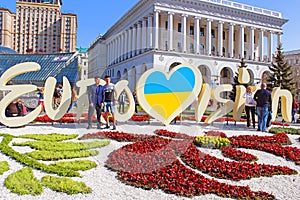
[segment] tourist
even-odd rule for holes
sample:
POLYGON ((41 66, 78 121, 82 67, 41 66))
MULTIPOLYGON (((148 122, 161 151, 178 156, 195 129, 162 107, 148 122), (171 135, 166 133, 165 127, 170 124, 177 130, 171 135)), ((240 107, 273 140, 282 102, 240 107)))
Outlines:
MULTIPOLYGON (((269 106, 269 108, 268 112, 269 110, 268 114, 266 127, 268 128, 271 127, 272 113, 271 107, 273 106, 269 106)), ((269 87, 267 87, 266 90, 270 92, 271 93, 272 93, 272 89, 269 87)))
POLYGON ((103 91, 104 87, 100 85, 101 79, 98 75, 94 78, 95 84, 92 85, 88 87, 88 97, 89 101, 88 118, 88 125, 87 129, 93 128, 92 127, 92 116, 94 113, 94 112, 96 108, 97 122, 97 129, 101 129, 101 114, 103 106, 104 95, 103 91))
POLYGON ((28 111, 27 108, 24 103, 21 99, 18 99, 16 106, 17 105, 18 112, 18 116, 23 116, 27 115, 28 111))
POLYGON ((104 107, 106 114, 106 119, 107 125, 106 123, 106 128, 110 128, 109 123, 109 117, 110 112, 113 118, 113 130, 116 130, 116 121, 114 113, 116 112, 115 108, 117 101, 116 102, 117 93, 115 87, 115 86, 112 82, 111 84, 111 80, 110 76, 106 75, 105 78, 106 84, 105 84, 103 89, 104 93, 104 107))
POLYGON ((42 87, 42 88, 38 90, 37 95, 38 93, 38 106, 41 105, 42 105, 42 111, 45 112, 44 105, 44 87, 42 87))
POLYGON ((78 107, 77 101, 78 99, 78 97, 76 89, 73 87, 72 86, 72 90, 70 91, 72 91, 71 102, 69 107, 67 111, 68 114, 73 107, 78 107))
POLYGON ((21 116, 20 113, 20 111, 18 107, 17 102, 13 101, 15 102, 11 102, 7 107, 5 111, 6 118, 7 117, 14 117, 21 116))
POLYGON ((137 115, 138 111, 138 104, 139 106, 138 102, 137 97, 135 89, 132 93, 135 104, 135 112, 137 115))
POLYGON ((55 88, 53 96, 54 102, 54 108, 57 108, 60 104, 60 102, 62 94, 63 89, 62 91, 62 85, 60 84, 55 88))
POLYGON ((292 123, 296 123, 297 121, 296 116, 297 110, 299 106, 299 105, 296 99, 294 98, 293 97, 292 108, 292 123))
POLYGON ((252 89, 249 85, 246 89, 246 91, 244 95, 243 96, 245 99, 246 97, 245 108, 247 120, 247 126, 249 129, 250 125, 250 116, 252 120, 253 127, 255 130, 255 107, 256 103, 252 96, 253 95, 252 93, 252 89))
POLYGON ((266 84, 264 83, 261 84, 261 89, 260 89, 256 92, 254 96, 254 100, 256 101, 256 109, 258 117, 258 127, 257 131, 267 132, 267 126, 266 128, 268 113, 272 111, 271 110, 270 108, 272 104, 271 94, 270 92, 266 90, 266 84))
POLYGON ((122 109, 122 113, 124 113, 125 102, 126 94, 124 90, 120 95, 119 98, 119 110, 120 114, 122 109))

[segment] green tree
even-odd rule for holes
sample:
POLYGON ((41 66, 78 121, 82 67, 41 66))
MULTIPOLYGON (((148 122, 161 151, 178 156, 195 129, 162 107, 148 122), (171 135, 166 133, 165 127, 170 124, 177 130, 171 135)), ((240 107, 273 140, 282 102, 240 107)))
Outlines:
POLYGON ((268 86, 272 88, 276 87, 280 87, 282 89, 286 89, 292 92, 293 96, 294 95, 293 88, 294 83, 292 79, 292 66, 288 65, 287 61, 285 61, 285 57, 283 53, 283 49, 281 44, 279 44, 277 48, 277 53, 276 51, 275 59, 271 64, 269 67, 270 71, 271 71, 270 75, 267 80, 268 82, 268 86))
MULTIPOLYGON (((239 73, 237 72, 236 71, 233 81, 233 88, 229 96, 229 98, 233 101, 235 101, 236 95, 236 86, 239 85, 245 85, 243 86, 247 87, 249 86, 249 82, 248 84, 240 84, 238 80, 239 73)), ((242 58, 240 62, 240 64, 239 68, 247 68, 247 66, 244 60, 244 58, 242 58)))

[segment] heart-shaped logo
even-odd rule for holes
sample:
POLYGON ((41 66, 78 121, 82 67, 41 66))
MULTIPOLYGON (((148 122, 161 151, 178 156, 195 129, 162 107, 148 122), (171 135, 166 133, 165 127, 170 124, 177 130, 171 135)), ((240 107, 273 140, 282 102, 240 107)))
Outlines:
POLYGON ((202 84, 202 76, 199 70, 193 66, 188 64, 183 64, 175 67, 169 73, 165 73, 164 71, 154 68, 144 73, 139 80, 137 86, 137 98, 140 104, 144 110, 146 112, 151 116, 160 121, 164 124, 167 125, 177 116, 181 113, 190 105, 195 101, 199 94, 201 90, 202 84))

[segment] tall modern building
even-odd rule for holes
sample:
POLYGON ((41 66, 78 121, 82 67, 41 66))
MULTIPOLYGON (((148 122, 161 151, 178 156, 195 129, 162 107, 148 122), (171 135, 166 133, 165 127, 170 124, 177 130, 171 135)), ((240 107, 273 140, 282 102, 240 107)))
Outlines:
POLYGON ((0 8, 0 45, 3 46, 8 47, 22 54, 31 53, 61 53, 76 52, 77 16, 78 15, 70 13, 61 13, 62 0, 17 0, 16 5, 16 13, 13 13, 6 8, 0 8))
POLYGON ((259 82, 267 72, 274 52, 274 47, 281 42, 282 27, 288 20, 282 18, 282 14, 278 12, 230 1, 226 0, 140 0, 102 36, 97 38, 90 46, 88 53, 93 62, 89 62, 89 72, 103 73, 111 75, 113 81, 124 79, 129 80, 131 90, 135 87, 137 81, 144 71, 155 67, 167 72, 175 66, 182 63, 190 63, 197 67, 202 73, 204 82, 214 85, 218 84, 231 83, 242 58, 244 58, 250 74, 252 84, 259 82))

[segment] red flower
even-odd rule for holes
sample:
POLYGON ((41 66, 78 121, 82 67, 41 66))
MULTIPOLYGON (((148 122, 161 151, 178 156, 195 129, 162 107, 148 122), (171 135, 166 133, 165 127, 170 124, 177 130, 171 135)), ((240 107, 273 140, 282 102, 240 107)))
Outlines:
MULTIPOLYGON (((81 139, 96 138, 101 138, 105 137, 121 141, 129 141, 135 143, 128 144, 113 152, 109 155, 105 165, 110 169, 118 172, 118 179, 126 184, 146 189, 160 189, 165 191, 165 192, 189 197, 213 193, 222 197, 242 199, 275 199, 273 195, 260 191, 254 192, 247 186, 238 186, 221 183, 216 180, 207 178, 182 164, 181 161, 190 167, 217 178, 233 180, 238 181, 262 176, 285 175, 295 174, 298 172, 287 167, 269 165, 265 164, 247 163, 228 161, 211 156, 200 151, 193 143, 194 137, 182 133, 170 132, 166 130, 158 130, 154 132, 162 137, 116 132, 102 132, 84 135, 81 139)), ((281 144, 285 144, 289 142, 287 136, 282 134, 270 137, 250 136, 241 136, 229 138, 235 146, 246 139, 250 143, 256 141, 264 141, 263 146, 278 145, 277 150, 282 149, 281 144)), ((222 150, 224 154, 228 154, 229 157, 241 160, 252 161, 254 156, 229 147, 224 147, 222 150)), ((297 157, 299 150, 289 147, 289 157, 297 157)), ((217 132, 212 132, 208 134, 214 134, 217 132)))

